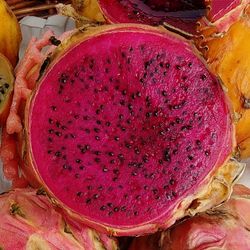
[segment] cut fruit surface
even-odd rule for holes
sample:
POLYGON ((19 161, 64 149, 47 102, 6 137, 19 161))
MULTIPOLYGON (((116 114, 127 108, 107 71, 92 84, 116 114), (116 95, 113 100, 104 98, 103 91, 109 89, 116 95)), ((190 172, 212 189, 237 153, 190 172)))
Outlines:
POLYGON ((201 189, 206 186, 216 170, 226 162, 233 149, 233 129, 228 105, 223 91, 217 79, 212 75, 189 42, 165 30, 147 26, 130 24, 92 28, 83 33, 79 32, 64 42, 51 58, 52 62, 33 93, 26 111, 27 148, 30 162, 40 181, 59 202, 64 204, 70 213, 87 223, 101 230, 120 235, 148 233, 173 224, 176 217, 181 216, 201 189))

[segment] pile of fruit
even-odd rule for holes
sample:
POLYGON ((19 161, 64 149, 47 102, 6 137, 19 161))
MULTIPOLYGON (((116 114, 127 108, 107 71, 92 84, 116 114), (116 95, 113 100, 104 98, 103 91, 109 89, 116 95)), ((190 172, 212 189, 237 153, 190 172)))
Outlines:
POLYGON ((173 1, 151 0, 145 1, 119 0, 73 0, 70 5, 58 4, 58 11, 75 19, 77 28, 58 37, 48 29, 40 39, 32 38, 23 57, 18 62, 18 55, 21 38, 20 28, 16 18, 4 0, 0 0, 0 11, 3 22, 0 32, 0 119, 2 129, 0 154, 5 178, 12 183, 12 191, 0 195, 0 249, 84 249, 89 250, 96 249, 147 250, 250 249, 250 189, 236 183, 246 167, 241 161, 250 156, 250 48, 250 0, 173 1))

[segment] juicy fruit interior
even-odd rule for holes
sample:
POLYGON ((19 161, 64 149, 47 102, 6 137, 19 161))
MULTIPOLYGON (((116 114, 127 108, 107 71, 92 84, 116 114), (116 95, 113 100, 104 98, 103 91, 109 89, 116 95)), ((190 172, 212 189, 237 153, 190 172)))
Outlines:
POLYGON ((196 1, 190 0, 192 1, 180 0, 176 1, 156 0, 124 0, 120 1, 114 0, 99 0, 100 6, 104 14, 111 22, 116 23, 141 23, 154 25, 158 25, 166 22, 169 24, 188 32, 194 33, 196 26, 195 24, 198 19, 205 15, 206 11, 206 7, 203 0, 196 1))
POLYGON ((129 226, 149 222, 162 215, 170 213, 173 205, 197 187, 216 164, 222 163, 231 150, 231 128, 229 114, 223 91, 215 78, 209 73, 204 65, 192 52, 189 44, 172 36, 168 36, 152 32, 138 31, 134 33, 132 27, 130 31, 123 30, 100 34, 88 39, 72 48, 51 68, 41 81, 38 89, 32 100, 29 116, 29 132, 33 161, 41 177, 52 193, 69 207, 94 221, 116 226, 129 226))

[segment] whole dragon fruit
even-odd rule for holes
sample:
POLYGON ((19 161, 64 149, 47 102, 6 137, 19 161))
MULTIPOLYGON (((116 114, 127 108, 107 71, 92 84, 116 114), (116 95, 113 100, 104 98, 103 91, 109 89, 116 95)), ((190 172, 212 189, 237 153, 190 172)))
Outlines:
POLYGON ((229 201, 218 207, 196 216, 192 218, 189 218, 178 223, 166 232, 160 233, 147 237, 137 238, 131 245, 130 250, 153 250, 157 249, 162 250, 207 250, 211 249, 226 250, 246 250, 250 249, 250 216, 249 212, 250 204, 250 189, 247 188, 241 185, 236 185, 233 193, 229 201))
POLYGON ((242 158, 246 158, 250 156, 250 132, 249 128, 250 116, 250 67, 249 69, 250 61, 248 56, 250 53, 249 45, 250 31, 250 10, 249 5, 250 1, 241 1, 241 5, 234 9, 226 15, 210 25, 203 25, 200 29, 202 39, 197 43, 204 55, 212 71, 219 76, 227 89, 228 95, 232 103, 236 125, 236 133, 239 150, 239 156, 242 158))
POLYGON ((45 249, 56 250, 60 249, 69 250, 81 250, 113 250, 118 249, 116 242, 107 236, 96 232, 86 227, 81 226, 74 222, 73 224, 66 219, 66 221, 58 211, 56 211, 45 195, 41 192, 30 189, 16 189, 16 190, 0 195, 0 214, 1 218, 0 223, 0 249, 9 250, 20 250, 24 249, 28 250, 37 249, 45 249))
MULTIPOLYGON (((21 89, 23 96, 30 96, 25 113, 24 144, 21 151, 24 160, 23 169, 25 174, 33 173, 35 178, 48 192, 61 207, 73 218, 99 230, 114 235, 138 235, 148 233, 171 226, 179 218, 205 210, 224 201, 231 194, 231 185, 242 171, 242 166, 233 161, 229 161, 234 147, 234 135, 230 112, 226 98, 218 81, 209 71, 192 44, 184 39, 161 28, 131 24, 83 28, 71 35, 62 42, 47 34, 47 40, 32 41, 30 51, 36 52, 36 60, 27 52, 23 62, 17 72, 16 88, 21 89), (34 85, 38 67, 30 62, 40 62, 44 57, 40 52, 42 47, 50 42, 59 46, 54 53, 45 59, 41 67, 38 84, 33 91, 28 87, 34 85)), ((17 129, 10 128, 13 122, 20 121, 16 112, 21 98, 14 94, 14 99, 7 125, 7 132, 22 132, 22 124, 18 123, 17 129)))

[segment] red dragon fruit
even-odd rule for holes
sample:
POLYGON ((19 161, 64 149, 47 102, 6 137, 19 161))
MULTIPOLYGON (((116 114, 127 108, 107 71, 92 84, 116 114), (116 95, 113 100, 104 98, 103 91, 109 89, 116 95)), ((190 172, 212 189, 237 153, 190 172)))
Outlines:
POLYGON ((103 249, 112 250, 118 249, 116 242, 107 236, 96 232, 86 227, 81 226, 76 223, 72 224, 65 220, 60 213, 55 210, 53 206, 42 192, 37 192, 31 189, 17 189, 8 193, 6 193, 0 196, 0 214, 1 218, 0 223, 0 249, 9 250, 20 250, 24 249, 29 250, 35 249, 66 250, 105 250, 103 249))
MULTIPOLYGON (((205 210, 224 201, 230 195, 231 185, 242 171, 242 166, 229 160, 234 146, 234 135, 230 112, 226 98, 218 81, 209 71, 192 44, 184 39, 163 29, 142 25, 131 24, 83 28, 61 42, 53 37, 43 40, 44 46, 50 41, 60 46, 45 61, 41 67, 39 81, 26 106, 25 117, 24 138, 26 142, 21 150, 24 161, 23 172, 33 171, 35 177, 61 207, 73 218, 99 230, 114 235, 138 235, 148 233, 171 226, 179 218, 205 210)), ((36 66, 26 63, 29 59, 33 62, 39 62, 44 58, 39 52, 42 42, 33 42, 38 60, 34 60, 28 51, 19 69, 15 88, 20 89, 20 79, 23 79, 22 90, 27 98, 31 90, 26 75, 33 79, 28 71, 31 67, 34 74, 36 66)), ((20 101, 14 92, 15 102, 8 121, 18 120, 14 111, 20 109, 15 105, 20 101)), ((8 130, 21 132, 21 122, 16 130, 8 130)))
POLYGON ((247 188, 241 185, 236 185, 233 194, 228 202, 220 206, 192 218, 184 220, 180 222, 166 232, 156 234, 152 236, 136 239, 131 245, 130 250, 153 250, 157 249, 162 250, 207 250, 211 249, 230 250, 250 250, 250 216, 249 212, 250 204, 250 189, 247 188))
POLYGON ((193 34, 196 33, 196 23, 200 18, 206 14, 206 8, 205 1, 201 0, 178 0, 174 1, 164 0, 121 0, 73 0, 72 4, 79 15, 98 21, 103 21, 102 14, 109 23, 137 23, 153 25, 160 25, 164 23, 168 26, 174 29, 179 29, 185 32, 193 34))

